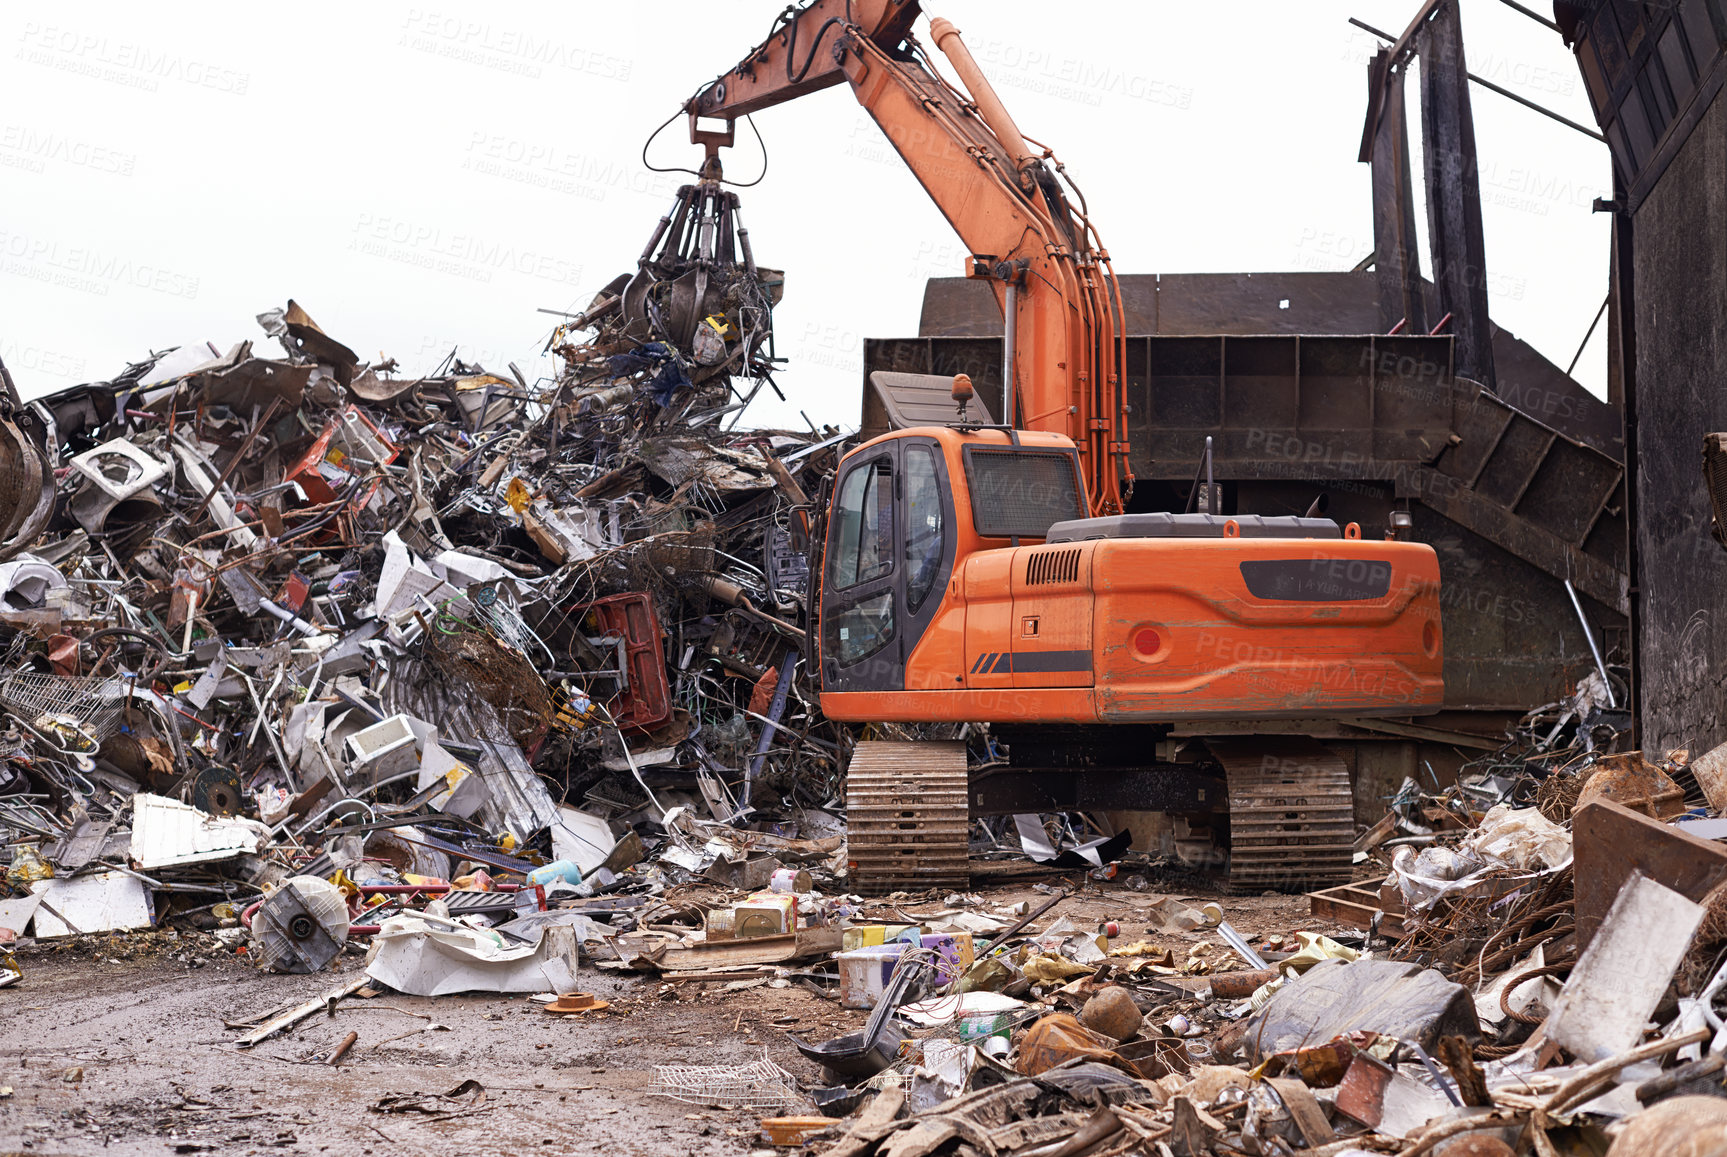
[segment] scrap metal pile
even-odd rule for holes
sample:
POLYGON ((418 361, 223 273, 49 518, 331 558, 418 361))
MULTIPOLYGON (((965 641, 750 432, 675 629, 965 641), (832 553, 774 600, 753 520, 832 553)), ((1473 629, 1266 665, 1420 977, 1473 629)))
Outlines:
POLYGON ((853 922, 837 955, 841 1001, 874 1011, 864 1031, 799 1049, 822 1066, 827 1088, 733 1070, 665 1067, 662 1091, 694 1100, 725 1095, 782 1113, 762 1121, 764 1142, 837 1139, 827 1154, 1026 1152, 1042 1154, 1469 1155, 1711 1155, 1727 1148, 1727 744, 1701 756, 1617 751, 1626 720, 1604 670, 1566 702, 1531 714, 1509 745, 1467 767, 1454 785, 1428 793, 1407 782, 1386 821, 1361 834, 1361 856, 1386 878, 1313 894, 1313 926, 1244 937, 1217 908, 1112 887, 1102 893, 1122 920, 1085 928, 1065 917, 1033 925, 1067 893, 1009 925, 1015 912, 960 893, 899 915, 914 924, 853 922), (1145 936, 1127 935, 1127 921, 1146 921, 1145 936))
MULTIPOLYGON (((455 360, 420 378, 361 360, 292 302, 257 319, 285 356, 183 346, 25 406, 6 381, 0 414, 0 833, 7 850, 0 944, 167 926, 201 929, 273 972, 316 973, 365 943, 365 970, 314 1001, 259 1019, 236 1043, 253 1046, 372 983, 412 995, 545 992, 554 1016, 592 1011, 577 971, 806 986, 868 1019, 854 1033, 794 1041, 815 1075, 800 1078, 766 1058, 746 1066, 659 1065, 658 1094, 761 1111, 763 1140, 788 1146, 826 1137, 834 1154, 1234 1155, 1666 1153, 1699 1139, 1727 1145, 1727 746, 1698 756, 1617 751, 1629 719, 1606 667, 1446 787, 1406 782, 1383 822, 1361 834, 1359 882, 1312 896, 1313 926, 1246 937, 1215 906, 1150 895, 1147 877, 1120 873, 1128 837, 1091 841, 1029 815, 979 828, 977 843, 1072 870, 1145 929, 1081 925, 1054 911, 1068 891, 1031 910, 962 892, 870 902, 849 894, 840 773, 852 737, 820 714, 805 660, 811 522, 846 435, 723 429, 771 379, 776 272, 757 267, 729 196, 691 186, 660 225, 639 264, 552 334, 561 372, 538 383, 455 360)), ((0 987, 23 979, 15 961, 0 956, 0 987)))
POLYGON ((818 501, 845 436, 720 429, 772 372, 766 319, 778 277, 683 263, 675 212, 633 278, 618 280, 552 338, 564 370, 537 384, 453 360, 425 378, 361 362, 294 303, 259 318, 286 356, 182 347, 26 406, 6 397, 3 479, 14 498, 0 580, 0 825, 9 851, 0 941, 174 926, 200 928, 274 972, 317 972, 365 943, 365 971, 308 1004, 260 1020, 237 1043, 255 1045, 369 983, 424 997, 466 991, 561 994, 547 1012, 581 1015, 579 970, 800 983, 869 1018, 855 1033, 797 1043, 814 1079, 776 1066, 659 1066, 656 1092, 692 1102, 758 1108, 770 1143, 831 1139, 840 1157, 960 1152, 1237 1154, 1665 1152, 1722 1118, 1727 935, 1727 754, 1616 752, 1627 719, 1605 669, 1443 790, 1409 783, 1356 847, 1385 877, 1314 895, 1314 926, 1248 938, 1214 906, 1146 894, 1146 878, 1119 874, 1123 840, 1071 865, 1146 929, 1084 928, 1047 906, 1030 912, 963 893, 869 903, 849 894, 839 774, 850 737, 820 715, 802 658, 810 593, 802 514, 818 501))
MULTIPOLYGON (((782 277, 756 266, 732 196, 705 185, 684 189, 632 277, 621 277, 551 337, 562 370, 538 382, 449 359, 428 377, 399 374, 393 359, 367 365, 292 301, 257 318, 284 356, 199 344, 151 356, 102 381, 22 403, 8 379, 0 396, 0 480, 9 499, 0 562, 0 832, 10 852, 3 937, 138 928, 204 910, 224 920, 289 879, 308 882, 295 906, 312 911, 331 887, 342 902, 312 925, 374 924, 383 889, 430 881, 477 894, 535 870, 589 896, 646 855, 668 853, 659 872, 683 880, 713 863, 693 826, 831 838, 844 734, 820 717, 801 657, 808 568, 800 512, 837 459, 837 432, 726 431, 772 374, 771 312, 782 277)), ((264 955, 315 968, 334 950, 289 912, 281 925, 299 932, 264 955)))

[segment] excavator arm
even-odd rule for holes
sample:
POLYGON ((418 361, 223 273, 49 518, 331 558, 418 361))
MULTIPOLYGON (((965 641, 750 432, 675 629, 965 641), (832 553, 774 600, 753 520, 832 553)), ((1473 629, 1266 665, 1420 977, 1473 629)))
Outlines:
POLYGON ((971 252, 966 275, 989 281, 1005 318, 1004 421, 1015 427, 1064 434, 1081 450, 1092 514, 1121 513, 1132 484, 1124 422, 1125 350, 1120 293, 1107 255, 1077 195, 1078 205, 1063 188, 1065 172, 1048 149, 1028 143, 968 52, 957 29, 939 16, 930 22, 932 36, 965 87, 964 92, 942 78, 911 31, 918 0, 814 0, 803 8, 788 8, 765 41, 686 102, 692 140, 709 150, 703 174, 718 178, 718 148, 731 143, 736 118, 845 81, 971 252), (707 128, 710 121, 727 121, 724 130, 707 128))

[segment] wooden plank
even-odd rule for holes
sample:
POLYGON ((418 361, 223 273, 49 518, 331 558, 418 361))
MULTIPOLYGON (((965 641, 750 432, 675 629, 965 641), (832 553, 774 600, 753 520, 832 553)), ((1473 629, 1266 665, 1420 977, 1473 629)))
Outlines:
POLYGON ((1401 914, 1387 911, 1381 907, 1378 894, 1357 885, 1344 885, 1309 893, 1311 915, 1363 930, 1370 930, 1375 914, 1380 916, 1380 933, 1394 939, 1401 939, 1405 933, 1401 914))
POLYGON ((1336 1140, 1336 1135, 1324 1111, 1313 1094, 1302 1080, 1291 1078, 1271 1078, 1266 1081, 1278 1095, 1309 1147, 1317 1147, 1336 1140))
POLYGON ((1633 869, 1694 901, 1701 901, 1716 886, 1727 881, 1727 845, 1694 837, 1673 826, 1647 817, 1610 800, 1594 800, 1576 810, 1573 817, 1573 842, 1575 861, 1577 940, 1586 948, 1633 869))
POLYGON ((328 1007, 336 1001, 351 995, 371 983, 371 978, 363 973, 356 978, 324 994, 295 1007, 272 1019, 253 1032, 241 1038, 237 1043, 240 1048, 249 1048, 328 1007))
POLYGON ((890 1086, 881 1090, 861 1112, 844 1137, 835 1145, 824 1151, 822 1157, 860 1157, 869 1147, 897 1125, 896 1119, 905 1099, 904 1086, 890 1086))
POLYGON ((731 966, 771 964, 838 951, 843 937, 837 927, 804 930, 788 935, 706 942, 697 946, 668 948, 658 963, 658 968, 669 972, 712 969, 731 966))

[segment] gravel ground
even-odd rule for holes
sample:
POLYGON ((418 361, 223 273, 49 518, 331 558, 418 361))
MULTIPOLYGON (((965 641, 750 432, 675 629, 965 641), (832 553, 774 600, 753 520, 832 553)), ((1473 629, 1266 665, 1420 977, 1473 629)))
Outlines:
MULTIPOLYGON (((352 954, 316 976, 263 975, 203 934, 94 937, 20 952, 24 984, 0 992, 0 1154, 159 1155, 166 1153, 354 1155, 606 1153, 612 1155, 743 1153, 759 1146, 759 1113, 702 1107, 652 1095, 655 1064, 742 1064, 766 1055, 810 1084, 819 1076, 783 1035, 788 1027, 818 1040, 860 1028, 866 1014, 847 1011, 796 984, 727 990, 725 982, 630 976, 585 968, 582 983, 612 1007, 578 1017, 552 1017, 524 997, 485 996, 352 998, 247 1052, 237 1049, 226 1021, 248 1021, 283 1005, 312 998, 358 976, 364 962, 352 954), (446 1117, 372 1110, 386 1094, 447 1093, 471 1079, 486 1089, 477 1111, 446 1117), (350 1030, 360 1039, 338 1069, 321 1061, 350 1030)), ((1082 927, 1117 919, 1123 938, 1152 940, 1184 957, 1195 942, 1219 943, 1208 933, 1148 937, 1144 910, 1158 895, 1092 885, 1039 923, 1066 914, 1082 927)), ((1248 934, 1329 928, 1309 920, 1304 896, 1232 897, 1188 892, 1197 901, 1217 899, 1233 924, 1248 934)), ((986 908, 1045 896, 1021 885, 984 890, 986 908)), ((875 906, 871 914, 893 920, 895 908, 925 912, 939 905, 937 896, 875 906)))

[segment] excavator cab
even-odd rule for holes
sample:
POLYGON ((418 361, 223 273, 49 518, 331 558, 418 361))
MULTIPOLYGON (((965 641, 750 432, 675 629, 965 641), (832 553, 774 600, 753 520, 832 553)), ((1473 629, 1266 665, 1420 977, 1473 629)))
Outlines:
POLYGON ((1078 455, 1071 441, 1059 434, 962 425, 903 429, 876 438, 848 454, 836 473, 821 572, 818 643, 824 713, 844 720, 1054 723, 1157 723, 1201 719, 1247 720, 1418 714, 1438 710, 1443 698, 1438 566, 1433 548, 1419 542, 1362 540, 1358 527, 1310 517, 1165 513, 1088 517, 1078 455))
MULTIPOLYGON (((957 674, 946 679, 932 675, 927 655, 908 678, 908 665, 928 635, 954 631, 956 606, 950 592, 959 563, 977 552, 1041 540, 1051 524, 1083 517, 1085 501, 1073 444, 1060 435, 932 426, 898 431, 873 440, 847 456, 837 476, 828 521, 821 589, 820 646, 823 691, 828 694, 903 692, 906 688, 948 691, 963 681, 957 674)), ((946 637, 946 651, 963 645, 963 629, 959 638, 946 637)))

